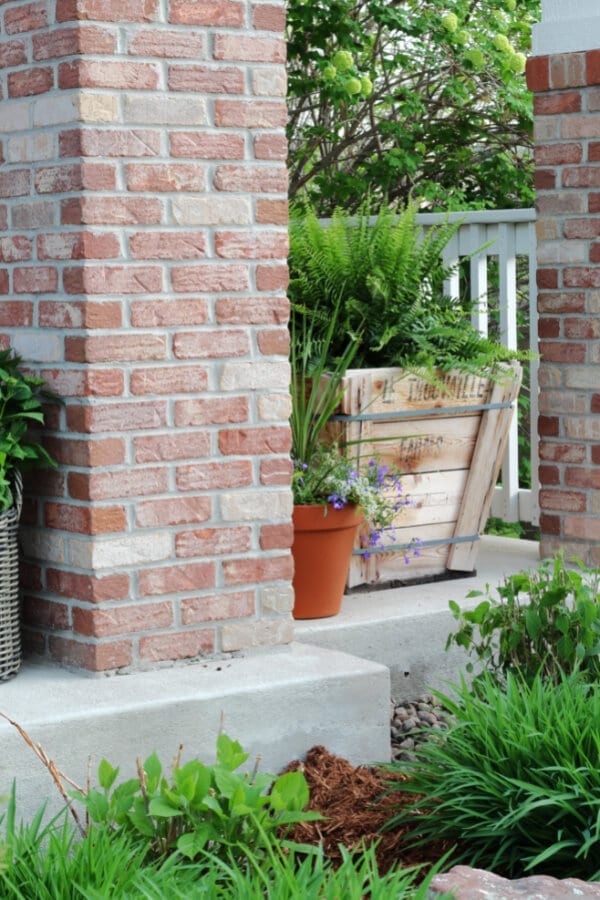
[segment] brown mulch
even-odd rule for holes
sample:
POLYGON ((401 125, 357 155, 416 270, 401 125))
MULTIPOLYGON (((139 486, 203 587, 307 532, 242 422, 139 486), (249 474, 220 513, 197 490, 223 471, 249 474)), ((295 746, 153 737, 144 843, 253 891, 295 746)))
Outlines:
MULTIPOLYGON (((436 842, 425 847, 409 849, 406 845, 411 839, 411 829, 407 826, 384 832, 380 832, 398 807, 412 804, 419 796, 407 791, 399 791, 383 796, 390 786, 390 774, 379 767, 355 766, 345 759, 331 754, 323 746, 316 746, 308 751, 304 762, 296 761, 290 764, 286 770, 303 770, 310 790, 310 801, 308 809, 320 812, 325 817, 322 821, 298 823, 289 836, 296 841, 309 844, 322 844, 326 856, 336 862, 342 861, 339 845, 352 849, 378 842, 376 853, 380 873, 386 873, 392 866, 400 863, 404 866, 425 865, 424 872, 449 850, 447 842, 436 842)), ((407 776, 395 774, 394 780, 408 781, 407 776)))

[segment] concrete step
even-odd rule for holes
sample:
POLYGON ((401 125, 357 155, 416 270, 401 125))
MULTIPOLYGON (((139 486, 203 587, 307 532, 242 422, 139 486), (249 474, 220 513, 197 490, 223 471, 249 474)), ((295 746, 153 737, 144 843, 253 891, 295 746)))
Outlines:
MULTIPOLYGON (((58 767, 81 785, 85 784, 89 756, 94 774, 102 757, 121 767, 121 777, 135 777, 135 757, 145 757, 155 750, 165 766, 169 766, 180 744, 184 744, 183 760, 196 756, 213 763, 216 740, 220 727, 250 754, 249 769, 260 753, 262 771, 275 773, 318 743, 357 764, 390 759, 389 707, 390 686, 388 669, 379 664, 303 643, 251 656, 111 677, 96 677, 45 665, 26 663, 17 677, 0 685, 0 711, 17 721, 45 751, 58 767)), ((17 779, 18 813, 28 819, 45 799, 53 811, 62 807, 49 773, 8 721, 0 719, 0 794, 7 794, 13 779, 17 779)))
MULTIPOLYGON (((447 604, 453 599, 462 607, 475 606, 480 600, 467 600, 466 595, 473 590, 484 590, 487 583, 492 587, 502 583, 503 577, 525 570, 535 570, 539 564, 539 543, 493 536, 482 536, 476 573, 438 582, 352 593, 344 597, 341 613, 333 618, 295 621, 295 639, 332 650, 338 650, 385 665, 391 672, 392 696, 398 699, 414 699, 428 686, 443 688, 446 682, 455 680, 467 661, 465 653, 460 649, 444 650, 448 635, 456 625, 447 604)), ((405 570, 410 576, 410 563, 405 570)))

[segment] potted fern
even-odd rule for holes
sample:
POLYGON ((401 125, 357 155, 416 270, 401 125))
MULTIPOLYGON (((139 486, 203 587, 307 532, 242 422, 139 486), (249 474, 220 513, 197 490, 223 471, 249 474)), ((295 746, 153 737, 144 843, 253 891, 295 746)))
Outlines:
POLYGON ((29 426, 44 423, 43 398, 51 396, 43 390, 43 380, 20 372, 21 359, 9 349, 0 351, 0 680, 5 680, 17 674, 21 661, 20 624, 17 535, 21 510, 22 492, 21 473, 31 468, 57 465, 42 445, 29 434, 29 426))
POLYGON ((416 536, 422 543, 421 559, 410 571, 410 578, 440 576, 448 570, 473 571, 479 534, 487 518, 521 376, 520 355, 479 334, 471 324, 469 306, 445 296, 443 286, 454 270, 443 263, 443 252, 461 224, 447 222, 423 234, 416 221, 417 207, 413 202, 397 213, 387 207, 371 218, 367 204, 354 216, 338 208, 329 222, 321 222, 309 207, 294 211, 290 228, 290 297, 292 305, 292 328, 298 330, 304 320, 310 320, 314 344, 326 336, 334 309, 337 324, 328 347, 328 364, 334 369, 343 358, 349 340, 353 346, 352 359, 340 384, 340 400, 327 428, 352 447, 360 443, 363 458, 378 449, 385 462, 398 467, 413 505, 390 529, 387 549, 366 559, 357 554, 350 571, 349 585, 405 580, 404 554, 416 536))

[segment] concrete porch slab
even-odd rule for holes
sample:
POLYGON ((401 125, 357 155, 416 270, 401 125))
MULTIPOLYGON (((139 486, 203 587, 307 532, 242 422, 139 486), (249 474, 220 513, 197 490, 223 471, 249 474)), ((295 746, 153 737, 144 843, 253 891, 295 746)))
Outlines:
MULTIPOLYGON (((379 664, 303 643, 251 656, 111 677, 95 677, 45 665, 26 663, 16 678, 0 685, 0 711, 17 721, 44 750, 55 765, 80 784, 85 784, 88 760, 91 755, 94 774, 102 757, 121 767, 121 777, 134 777, 136 756, 146 757, 155 749, 165 766, 169 766, 181 742, 184 760, 195 756, 214 762, 216 738, 222 721, 224 731, 250 753, 249 768, 261 754, 261 771, 275 773, 318 743, 356 764, 390 759, 389 707, 390 689, 388 669, 379 664)), ((49 801, 49 810, 59 810, 62 805, 47 770, 10 724, 0 718, 0 794, 7 794, 13 779, 17 779, 18 815, 28 819, 45 799, 49 801)))
MULTIPOLYGON (((438 582, 352 593, 344 597, 341 613, 333 618, 295 621, 295 639, 328 649, 338 650, 383 664, 391 670, 392 696, 396 699, 413 699, 428 686, 443 688, 446 681, 454 681, 467 661, 465 653, 455 648, 448 652, 444 650, 448 634, 454 629, 455 622, 448 608, 448 601, 455 600, 460 606, 477 605, 478 600, 465 600, 471 590, 483 590, 488 583, 492 588, 501 583, 505 576, 525 570, 536 569, 539 563, 539 542, 492 536, 482 536, 476 574, 438 582)), ((408 578, 411 564, 406 569, 408 578)))

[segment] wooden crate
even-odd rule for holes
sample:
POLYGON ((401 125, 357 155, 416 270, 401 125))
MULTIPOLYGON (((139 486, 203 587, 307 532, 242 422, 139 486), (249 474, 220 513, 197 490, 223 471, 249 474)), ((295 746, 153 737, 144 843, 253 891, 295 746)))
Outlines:
POLYGON ((404 492, 412 503, 400 512, 385 539, 386 546, 396 549, 373 552, 368 559, 355 547, 348 583, 350 588, 365 584, 381 584, 442 576, 452 571, 469 572, 475 569, 479 535, 487 521, 522 375, 520 364, 515 363, 505 367, 506 377, 495 380, 453 372, 440 376, 444 388, 434 385, 400 369, 349 370, 346 375, 343 400, 327 430, 349 443, 347 455, 360 454, 360 465, 365 465, 374 454, 381 462, 397 466, 402 471, 404 492), (420 556, 406 563, 404 550, 416 538, 421 544, 420 556))

